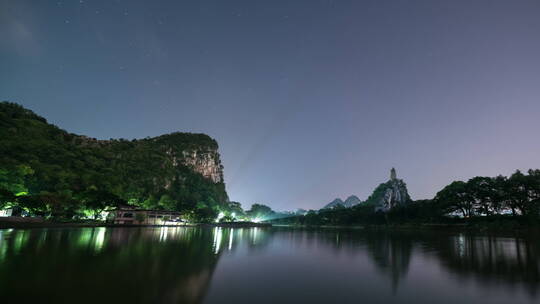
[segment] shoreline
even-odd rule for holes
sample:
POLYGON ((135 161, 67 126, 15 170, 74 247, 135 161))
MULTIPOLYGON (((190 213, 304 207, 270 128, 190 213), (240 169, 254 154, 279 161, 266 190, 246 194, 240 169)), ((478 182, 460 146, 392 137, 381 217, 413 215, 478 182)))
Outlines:
POLYGON ((273 224, 273 227, 278 228, 318 229, 334 229, 372 231, 394 231, 427 232, 427 231, 444 233, 449 232, 457 233, 462 232, 487 233, 503 233, 511 234, 536 233, 540 233, 540 226, 533 225, 529 226, 525 225, 521 225, 510 227, 505 227, 482 224, 465 224, 461 223, 459 224, 405 224, 383 225, 299 225, 273 224))
POLYGON ((22 229, 33 228, 83 228, 106 227, 112 228, 127 227, 133 228, 140 227, 138 228, 147 227, 210 227, 233 228, 263 228, 272 227, 272 224, 268 223, 239 222, 225 223, 198 223, 175 225, 147 225, 125 224, 117 224, 101 222, 53 222, 31 218, 19 218, 5 217, 0 219, 0 229, 7 229, 18 228, 22 229))
POLYGON ((375 231, 418 231, 422 232, 426 231, 443 232, 480 232, 513 233, 540 232, 540 226, 536 225, 514 224, 516 225, 505 225, 481 222, 479 223, 428 223, 406 224, 374 225, 304 225, 269 223, 239 222, 223 223, 194 223, 175 225, 147 225, 125 224, 117 224, 102 222, 54 222, 32 218, 4 217, 0 219, 0 229, 58 228, 94 228, 101 227, 116 228, 127 227, 131 228, 166 227, 193 227, 212 228, 216 227, 227 228, 268 228, 272 227, 279 228, 318 229, 335 229, 352 230, 375 231))

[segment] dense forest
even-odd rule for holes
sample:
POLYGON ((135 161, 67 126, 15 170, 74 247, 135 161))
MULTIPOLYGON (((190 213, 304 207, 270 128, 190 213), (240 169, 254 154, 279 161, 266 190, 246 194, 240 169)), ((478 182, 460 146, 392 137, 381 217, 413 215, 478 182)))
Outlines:
POLYGON ((217 142, 205 134, 176 133, 136 140, 99 140, 69 133, 49 123, 46 119, 15 103, 1 102, 0 107, 0 203, 0 209, 8 205, 28 214, 56 218, 79 218, 91 215, 98 217, 104 209, 125 204, 148 208, 182 211, 201 219, 214 218, 219 209, 230 210, 237 209, 235 204, 230 205, 223 180, 216 182, 202 175, 182 161, 184 151, 194 151, 214 157, 221 172, 217 142))
POLYGON ((540 170, 529 170, 527 174, 517 171, 508 177, 503 176, 491 177, 475 177, 467 181, 457 181, 453 182, 439 191, 433 199, 409 201, 405 204, 399 205, 386 212, 377 211, 377 202, 376 197, 380 197, 383 184, 377 188, 367 201, 350 208, 340 206, 331 209, 311 210, 304 215, 293 215, 285 218, 275 219, 271 221, 277 224, 300 225, 368 225, 434 223, 470 223, 491 222, 496 225, 502 222, 506 223, 510 221, 520 224, 538 224, 540 215, 540 170))

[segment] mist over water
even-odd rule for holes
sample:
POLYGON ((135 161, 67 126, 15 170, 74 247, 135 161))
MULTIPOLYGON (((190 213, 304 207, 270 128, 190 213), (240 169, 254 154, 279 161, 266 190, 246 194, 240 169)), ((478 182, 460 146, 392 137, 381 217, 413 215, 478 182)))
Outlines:
POLYGON ((331 303, 488 303, 537 303, 540 299, 540 244, 535 236, 505 236, 458 233, 402 232, 373 232, 353 230, 267 228, 236 229, 230 228, 164 228, 92 228, 0 230, 0 292, 6 301, 57 303, 331 303))

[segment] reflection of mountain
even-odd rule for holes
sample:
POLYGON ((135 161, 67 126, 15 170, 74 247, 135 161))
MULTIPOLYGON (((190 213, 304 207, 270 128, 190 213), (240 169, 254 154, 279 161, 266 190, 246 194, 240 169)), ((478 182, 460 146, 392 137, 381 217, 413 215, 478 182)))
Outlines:
POLYGON ((397 237, 393 237, 388 234, 381 233, 379 234, 370 235, 366 238, 369 252, 376 266, 384 273, 390 275, 392 282, 392 289, 395 291, 398 287, 400 280, 406 277, 408 270, 412 252, 413 244, 412 240, 405 236, 397 237))
POLYGON ((12 297, 20 302, 78 303, 99 303, 103 302, 132 303, 199 303, 205 294, 219 256, 215 254, 212 241, 214 231, 195 229, 176 229, 172 228, 142 229, 131 228, 123 229, 90 228, 88 229, 34 230, 15 230, 1 243, 0 262, 0 289, 4 299, 12 297))
POLYGON ((367 248, 367 252, 377 269, 382 273, 390 277, 392 288, 395 291, 398 287, 400 280, 405 279, 408 271, 413 248, 413 240, 406 234, 393 234, 382 232, 371 232, 367 233, 363 232, 342 230, 337 230, 325 233, 308 233, 307 239, 320 243, 323 239, 325 244, 332 247, 336 253, 340 251, 346 251, 354 255, 359 253, 358 248, 361 246, 367 248))
MULTIPOLYGON (((512 289, 526 287, 531 297, 536 298, 540 283, 540 243, 532 236, 526 238, 512 238, 421 232, 385 232, 321 229, 273 229, 193 228, 165 228, 109 228, 0 230, 0 291, 3 303, 19 302, 86 303, 200 303, 206 295, 219 259, 228 254, 250 254, 269 249, 278 254, 275 266, 281 262, 279 253, 292 254, 291 247, 301 248, 304 253, 313 251, 338 256, 340 261, 356 265, 358 254, 367 258, 386 279, 395 292, 410 272, 421 271, 428 273, 442 265, 444 270, 458 275, 458 280, 470 279, 489 290, 504 288, 512 289), (423 264, 422 269, 413 269, 410 262, 413 255, 420 261, 431 261, 423 264)), ((240 274, 242 270, 242 260, 236 266, 240 274)), ((332 259, 320 260, 316 262, 333 263, 332 259)), ((296 273, 297 278, 310 274, 296 273)), ((301 261, 305 256, 299 256, 296 261, 301 261)))
POLYGON ((159 228, 93 228, 69 229, 0 230, 0 292, 3 300, 23 302, 79 303, 100 303, 104 302, 127 303, 200 303, 206 294, 213 273, 221 254, 225 251, 234 250, 239 244, 243 244, 251 250, 263 248, 269 238, 262 228, 242 229, 216 228, 212 229, 163 227, 159 228))

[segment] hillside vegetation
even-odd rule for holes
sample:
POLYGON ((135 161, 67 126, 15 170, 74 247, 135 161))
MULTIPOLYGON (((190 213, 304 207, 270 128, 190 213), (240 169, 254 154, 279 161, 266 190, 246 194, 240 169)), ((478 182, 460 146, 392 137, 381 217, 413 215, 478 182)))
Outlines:
POLYGON ((48 123, 46 119, 15 103, 1 102, 0 107, 0 205, 16 201, 19 206, 31 214, 46 216, 76 217, 89 212, 99 212, 106 207, 126 203, 146 208, 155 208, 206 214, 215 213, 216 206, 226 203, 228 199, 222 177, 217 142, 205 134, 176 133, 136 140, 99 140, 70 133, 48 123), (198 172, 196 165, 199 161, 210 161, 218 175, 216 182, 198 172), (196 152, 196 157, 205 156, 204 160, 190 159, 195 166, 187 164, 185 151, 196 152))

